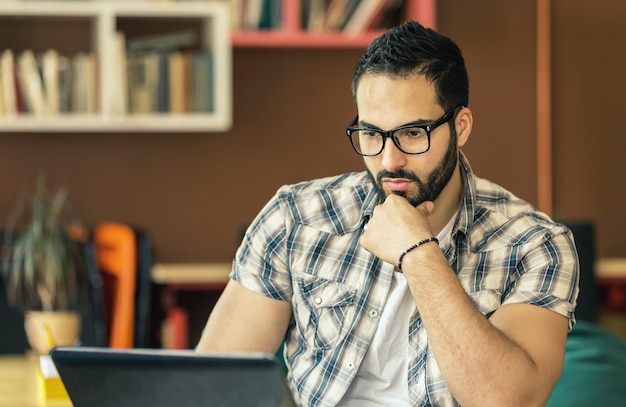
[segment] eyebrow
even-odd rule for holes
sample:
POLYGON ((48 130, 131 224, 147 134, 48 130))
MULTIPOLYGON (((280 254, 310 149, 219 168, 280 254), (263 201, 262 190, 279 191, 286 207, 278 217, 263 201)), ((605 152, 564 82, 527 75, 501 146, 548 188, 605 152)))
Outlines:
MULTIPOLYGON (((394 128, 395 129, 402 127, 409 126, 413 125, 420 126, 426 125, 434 123, 434 120, 429 120, 419 119, 414 121, 403 124, 394 128)), ((357 123, 360 127, 370 128, 371 129, 384 131, 381 128, 373 124, 369 123, 368 122, 359 120, 357 123)))

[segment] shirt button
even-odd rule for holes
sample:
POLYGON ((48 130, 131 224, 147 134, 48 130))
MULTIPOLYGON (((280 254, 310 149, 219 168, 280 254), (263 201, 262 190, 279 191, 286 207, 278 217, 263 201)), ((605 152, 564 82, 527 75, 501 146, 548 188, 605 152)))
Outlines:
POLYGON ((348 362, 347 364, 347 368, 351 370, 354 368, 354 363, 352 362, 348 362))
POLYGON ((369 311, 369 316, 373 318, 377 317, 378 315, 378 311, 374 309, 373 309, 369 311))
POLYGON ((320 305, 322 302, 323 301, 321 297, 316 297, 314 300, 315 304, 320 305))

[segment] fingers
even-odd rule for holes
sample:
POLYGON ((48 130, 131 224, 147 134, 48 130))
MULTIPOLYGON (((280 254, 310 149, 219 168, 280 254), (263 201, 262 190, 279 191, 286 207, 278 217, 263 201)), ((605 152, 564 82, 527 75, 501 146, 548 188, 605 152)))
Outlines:
POLYGON ((434 208, 434 203, 430 201, 424 202, 414 208, 404 197, 389 194, 385 202, 375 208, 371 217, 364 224, 359 242, 364 249, 384 260, 390 262, 396 261, 402 250, 427 236, 432 236, 431 226, 428 218, 434 208))
MULTIPOLYGON (((386 197, 385 202, 381 205, 384 205, 388 203, 394 205, 404 205, 409 202, 403 197, 395 194, 391 194, 386 197)), ((424 201, 415 208, 420 211, 423 216, 427 216, 433 211, 434 207, 434 203, 431 201, 424 201)))

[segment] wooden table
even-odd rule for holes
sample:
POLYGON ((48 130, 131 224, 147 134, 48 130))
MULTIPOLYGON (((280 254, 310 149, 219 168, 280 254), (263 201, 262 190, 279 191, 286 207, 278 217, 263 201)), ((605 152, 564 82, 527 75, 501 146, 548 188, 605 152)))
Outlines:
POLYGON ((40 396, 37 377, 37 360, 35 356, 19 355, 2 355, 0 358, 0 407, 72 407, 72 403, 68 400, 45 400, 40 396))
POLYGON ((217 289, 223 289, 229 279, 229 275, 232 267, 232 263, 160 263, 153 266, 151 277, 154 283, 175 286, 195 286, 200 285, 213 287, 217 289))

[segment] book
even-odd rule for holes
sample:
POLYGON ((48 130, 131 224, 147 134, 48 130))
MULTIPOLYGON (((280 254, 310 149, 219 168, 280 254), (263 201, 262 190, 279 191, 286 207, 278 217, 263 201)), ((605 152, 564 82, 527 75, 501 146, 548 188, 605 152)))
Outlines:
POLYGON ((343 30, 350 19, 359 5, 361 1, 362 0, 349 0, 348 4, 346 5, 345 14, 344 14, 340 29, 343 30))
POLYGON ((306 15, 307 15, 306 26, 307 30, 311 32, 319 32, 323 31, 326 13, 326 7, 325 0, 309 0, 308 8, 306 15))
POLYGON ((83 62, 85 58, 85 53, 78 53, 72 58, 71 63, 72 67, 71 69, 73 74, 71 84, 71 88, 70 92, 71 98, 71 104, 72 112, 77 113, 84 113, 86 109, 85 81, 84 74, 85 67, 83 62))
POLYGON ((15 65, 14 55, 11 49, 5 49, 0 56, 0 79, 2 82, 2 92, 1 96, 3 100, 4 112, 5 116, 13 116, 17 114, 15 79, 14 75, 15 65))
POLYGON ((29 113, 28 108, 25 99, 24 92, 19 79, 18 66, 16 62, 13 66, 13 78, 15 93, 16 110, 19 115, 29 113))
POLYGON ((193 85, 192 111, 204 113, 213 111, 214 107, 213 86, 213 57, 211 51, 198 51, 193 54, 191 64, 192 64, 191 71, 192 73, 191 78, 193 85))
POLYGON ((281 0, 263 0, 263 3, 260 18, 258 25, 258 29, 265 30, 269 29, 273 29, 281 26, 281 13, 282 7, 281 0))
POLYGON ((126 45, 125 33, 118 31, 113 34, 112 43, 113 50, 112 55, 111 68, 113 71, 112 79, 113 77, 114 86, 111 90, 111 113, 115 115, 125 115, 128 111, 128 88, 126 52, 126 45))
POLYGON ((156 53, 157 66, 156 97, 156 102, 155 111, 162 113, 166 113, 170 111, 169 101, 170 100, 169 93, 169 61, 168 54, 163 52, 156 53))
POLYGON ((197 44, 197 39, 194 31, 181 31, 135 37, 126 39, 128 53, 151 52, 169 52, 178 49, 184 49, 193 47, 197 44))
POLYGON ((387 0, 383 8, 370 23, 367 29, 372 30, 381 30, 395 25, 398 23, 399 13, 400 8, 403 4, 404 0, 387 0))
POLYGON ((69 113, 72 109, 71 102, 72 80, 72 65, 71 60, 68 56, 59 55, 59 74, 58 72, 59 79, 59 113, 69 113))
POLYGON ((230 10, 230 25, 231 31, 241 30, 243 27, 242 20, 243 22, 244 0, 229 0, 230 10))
POLYGON ((324 24, 324 29, 333 31, 338 30, 342 27, 348 15, 352 0, 331 0, 328 6, 326 13, 324 24))
POLYGON ((159 77, 159 53, 149 53, 144 56, 145 79, 146 93, 149 100, 147 104, 148 112, 152 113, 157 111, 157 93, 159 77))
POLYGON ((49 49, 41 55, 41 60, 43 81, 45 93, 45 97, 48 110, 48 113, 52 115, 57 115, 60 111, 60 107, 59 103, 60 99, 59 84, 59 55, 57 51, 53 49, 49 49))
POLYGON ((146 112, 149 110, 146 106, 150 101, 143 94, 145 87, 145 73, 143 55, 141 54, 129 53, 127 56, 127 68, 128 88, 129 112, 134 114, 137 113, 146 112))
POLYGON ((43 87, 42 79, 40 75, 36 59, 32 50, 25 50, 18 56, 18 78, 28 110, 31 113, 36 116, 40 116, 48 114, 48 109, 43 87))
POLYGON ((85 113, 92 114, 96 112, 97 108, 97 82, 96 59, 94 54, 90 53, 79 53, 72 59, 72 76, 71 87, 72 111, 76 113, 85 113))
MULTIPOLYGON (((4 116, 5 115, 4 98, 2 97, 0 97, 0 116, 4 116)), ((3 86, 1 78, 2 77, 2 73, 0 70, 0 96, 3 95, 3 89, 2 91, 3 86)))
POLYGON ((255 30, 259 28, 262 16, 264 4, 263 3, 264 0, 248 0, 244 2, 245 11, 243 15, 244 19, 243 23, 245 29, 255 30))
POLYGON ((131 53, 127 55, 129 74, 129 91, 130 109, 131 113, 140 114, 151 113, 155 112, 157 108, 156 104, 158 75, 158 53, 131 53))
POLYGON ((346 23, 343 30, 347 35, 359 35, 367 29, 377 17, 378 13, 380 13, 388 0, 361 0, 346 23))
POLYGON ((189 81, 189 68, 190 52, 176 51, 168 54, 169 64, 169 104, 171 113, 184 113, 189 111, 188 100, 188 95, 190 90, 189 81))
POLYGON ((85 71, 86 75, 87 113, 91 114, 95 114, 99 108, 98 103, 99 105, 98 72, 97 54, 91 53, 87 53, 85 63, 86 67, 85 71))

